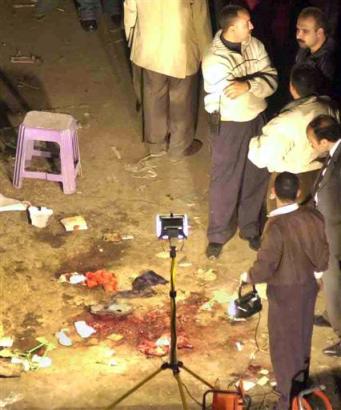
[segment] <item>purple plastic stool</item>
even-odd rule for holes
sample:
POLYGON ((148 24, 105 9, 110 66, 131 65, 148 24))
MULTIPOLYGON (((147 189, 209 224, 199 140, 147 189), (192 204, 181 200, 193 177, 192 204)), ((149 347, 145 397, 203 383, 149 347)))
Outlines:
POLYGON ((71 115, 56 113, 34 111, 30 111, 26 115, 19 129, 14 172, 13 183, 14 187, 22 188, 22 178, 32 178, 60 182, 62 183, 64 194, 73 194, 76 190, 76 176, 81 173, 80 156, 77 133, 77 125, 75 120, 71 115), (41 141, 57 143, 60 147, 60 154, 61 174, 54 174, 46 172, 26 171, 25 168, 30 162, 33 156, 48 158, 52 158, 52 153, 35 149, 34 144, 35 141, 41 141))

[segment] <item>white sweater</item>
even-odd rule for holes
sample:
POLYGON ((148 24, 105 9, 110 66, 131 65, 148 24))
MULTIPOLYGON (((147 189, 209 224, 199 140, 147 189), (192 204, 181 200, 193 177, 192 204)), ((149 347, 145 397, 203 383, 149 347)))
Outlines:
POLYGON ((309 123, 317 116, 321 114, 326 114, 338 118, 338 113, 328 97, 320 97, 312 96, 293 101, 285 106, 280 113, 265 125, 260 136, 252 138, 249 145, 249 150, 248 157, 257 167, 262 168, 267 167, 270 172, 283 172, 302 173, 318 169, 322 166, 320 162, 315 161, 319 154, 311 147, 306 134, 306 129, 309 123))
POLYGON ((215 111, 220 111, 222 121, 228 121, 245 122, 253 119, 266 108, 267 104, 265 98, 273 94, 277 88, 277 72, 275 68, 271 66, 270 60, 264 46, 260 41, 253 37, 241 45, 241 54, 231 50, 224 45, 221 39, 221 30, 216 34, 212 44, 203 59, 202 66, 204 81, 204 88, 207 94, 205 98, 205 108, 207 112, 211 113, 215 111), (251 90, 235 99, 231 99, 225 96, 223 91, 232 81, 237 79, 244 80, 249 80, 251 90))

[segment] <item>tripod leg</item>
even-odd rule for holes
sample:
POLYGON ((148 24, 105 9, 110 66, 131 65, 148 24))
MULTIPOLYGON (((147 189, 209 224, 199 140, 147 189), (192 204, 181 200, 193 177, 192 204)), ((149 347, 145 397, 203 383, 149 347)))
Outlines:
POLYGON ((142 386, 153 378, 163 370, 164 370, 162 367, 148 376, 125 393, 113 403, 108 407, 107 406, 106 410, 110 410, 115 408, 119 403, 132 394, 142 386))
POLYGON ((185 366, 181 363, 181 365, 180 367, 186 371, 195 378, 201 382, 209 387, 209 388, 214 389, 214 386, 209 383, 202 378, 198 375, 185 366))
POLYGON ((173 374, 177 382, 181 399, 182 404, 183 408, 183 410, 188 410, 188 407, 185 394, 180 376, 181 375, 177 372, 174 372, 173 374))

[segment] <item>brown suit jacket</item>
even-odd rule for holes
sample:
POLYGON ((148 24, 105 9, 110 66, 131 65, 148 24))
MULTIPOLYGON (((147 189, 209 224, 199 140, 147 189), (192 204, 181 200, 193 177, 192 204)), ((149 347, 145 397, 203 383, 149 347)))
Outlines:
POLYGON ((265 282, 272 285, 303 285, 315 280, 314 272, 326 271, 328 265, 329 251, 324 226, 324 221, 320 212, 313 208, 309 207, 301 207, 297 210, 289 213, 276 216, 270 218, 267 223, 263 234, 261 246, 257 254, 257 258, 249 272, 249 276, 252 283, 258 283, 265 282))

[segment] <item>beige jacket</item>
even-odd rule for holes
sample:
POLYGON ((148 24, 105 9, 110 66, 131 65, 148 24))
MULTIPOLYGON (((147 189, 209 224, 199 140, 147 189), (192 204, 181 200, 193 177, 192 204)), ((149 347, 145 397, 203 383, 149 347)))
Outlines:
POLYGON ((131 59, 137 66, 163 74, 178 78, 184 78, 197 72, 204 54, 210 43, 212 36, 208 8, 206 0, 124 0, 124 20, 126 36, 131 50, 131 59))
POLYGON ((220 111, 222 121, 229 121, 244 122, 252 120, 260 113, 266 109, 267 104, 265 98, 273 94, 277 88, 277 71, 272 65, 263 44, 252 36, 249 41, 242 43, 240 54, 227 48, 221 40, 221 29, 216 35, 211 46, 203 60, 202 66, 204 81, 204 88, 207 94, 205 98, 205 108, 207 112, 211 113, 215 111, 220 111), (250 90, 244 94, 235 99, 231 99, 225 96, 224 89, 235 79, 247 79, 250 84, 250 90))
POLYGON ((262 135, 252 138, 249 145, 249 150, 248 157, 257 167, 262 168, 267 167, 270 172, 282 172, 286 171, 294 173, 303 173, 321 168, 321 163, 315 160, 318 156, 317 152, 313 150, 307 138, 306 131, 307 125, 317 116, 321 114, 331 115, 337 117, 338 113, 334 108, 331 101, 328 97, 320 97, 312 96, 293 101, 285 106, 280 113, 264 126, 262 130, 262 135))

